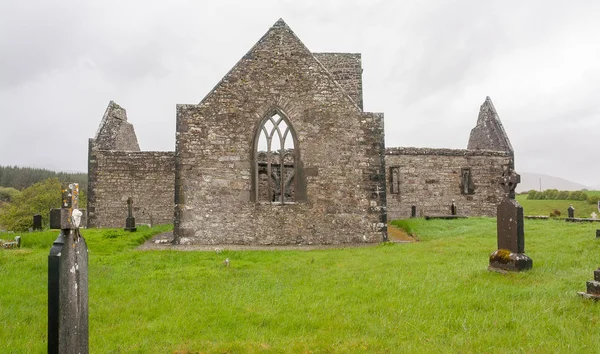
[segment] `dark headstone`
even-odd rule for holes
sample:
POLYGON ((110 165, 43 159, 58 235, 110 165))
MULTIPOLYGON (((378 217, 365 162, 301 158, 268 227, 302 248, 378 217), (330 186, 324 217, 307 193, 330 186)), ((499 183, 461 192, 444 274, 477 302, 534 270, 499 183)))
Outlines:
POLYGON ((451 215, 457 215, 456 212, 456 207, 455 202, 453 199, 450 207, 451 213, 451 215))
POLYGON ((575 209, 571 204, 568 209, 568 217, 570 218, 574 218, 574 213, 575 209))
POLYGON ((578 292, 578 294, 586 298, 587 298, 595 300, 600 300, 600 268, 594 271, 594 280, 588 281, 586 283, 586 292, 578 292))
POLYGON ((498 249, 490 255, 489 270, 516 271, 526 270, 531 268, 533 263, 532 259, 525 255, 523 211, 522 207, 514 198, 514 190, 520 181, 520 176, 513 171, 511 167, 507 167, 500 179, 500 183, 506 194, 504 198, 498 206, 497 211, 497 235, 498 249))
POLYGON ((132 203, 133 205, 133 200, 130 196, 127 201, 128 209, 128 216, 126 219, 126 227, 123 229, 131 232, 135 232, 137 229, 135 223, 135 219, 133 216, 133 208, 132 203))
POLYGON ((38 230, 42 230, 42 216, 39 214, 37 214, 33 216, 33 230, 37 231, 38 230))
POLYGON ((417 206, 413 205, 411 207, 411 218, 415 218, 416 216, 416 207, 417 206))
POLYGON ((54 211, 55 221, 61 227, 60 234, 52 246, 48 259, 48 353, 89 353, 88 320, 88 254, 86 242, 79 232, 79 227, 83 222, 82 213, 78 208, 78 184, 71 184, 63 192, 63 206, 58 212, 54 211))
POLYGON ((600 238, 600 229, 597 229, 596 232, 596 238, 600 238))

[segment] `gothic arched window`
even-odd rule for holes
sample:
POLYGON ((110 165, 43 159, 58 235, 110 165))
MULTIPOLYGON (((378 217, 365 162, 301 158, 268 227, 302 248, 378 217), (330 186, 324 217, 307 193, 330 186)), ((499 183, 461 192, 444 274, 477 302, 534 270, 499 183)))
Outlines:
POLYGON ((257 202, 269 202, 279 204, 295 203, 297 199, 297 166, 298 152, 296 148, 296 136, 288 120, 281 113, 275 112, 261 121, 255 137, 254 162, 254 197, 257 202))

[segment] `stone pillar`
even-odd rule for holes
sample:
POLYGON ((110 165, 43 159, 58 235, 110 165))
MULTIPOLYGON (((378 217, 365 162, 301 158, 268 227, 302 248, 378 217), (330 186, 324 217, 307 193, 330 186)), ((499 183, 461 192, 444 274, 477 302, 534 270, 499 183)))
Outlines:
POLYGON ((63 203, 61 209, 55 209, 51 210, 50 225, 52 229, 61 229, 60 234, 52 246, 48 259, 48 353, 89 353, 88 326, 88 256, 86 243, 79 231, 79 226, 85 224, 83 217, 84 213, 78 209, 79 184, 73 183, 63 190, 63 203))
POLYGON ((532 268, 533 261, 525 254, 524 233, 523 208, 514 198, 514 190, 520 181, 520 176, 514 172, 510 166, 506 166, 503 175, 499 180, 506 194, 504 198, 498 206, 497 211, 497 235, 498 249, 489 256, 489 270, 510 271, 517 271, 526 270, 532 268))
POLYGON ((574 218, 574 213, 575 209, 571 204, 568 209, 568 218, 574 218))
POLYGON ((42 230, 42 216, 39 214, 37 214, 33 216, 33 230, 35 231, 42 230))

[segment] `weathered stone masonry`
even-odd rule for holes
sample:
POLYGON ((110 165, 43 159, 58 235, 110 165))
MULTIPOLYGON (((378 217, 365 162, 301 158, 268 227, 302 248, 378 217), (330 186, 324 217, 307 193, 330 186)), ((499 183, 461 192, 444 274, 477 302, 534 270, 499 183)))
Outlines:
POLYGON ((124 227, 125 219, 127 215, 127 199, 132 196, 134 203, 134 213, 138 224, 158 224, 173 223, 173 210, 174 152, 140 152, 133 128, 127 121, 125 110, 111 101, 108 107, 95 138, 89 140, 88 165, 88 226, 115 227, 124 227))
POLYGON ((471 216, 475 215, 484 216, 496 216, 496 207, 502 196, 502 190, 498 182, 498 178, 501 174, 504 165, 510 164, 512 157, 511 153, 501 151, 415 148, 387 148, 386 153, 386 160, 388 184, 387 204, 388 216, 391 220, 410 217, 412 204, 416 206, 418 216, 442 214, 440 215, 450 215, 450 205, 454 199, 458 215, 471 216), (472 194, 467 188, 467 194, 463 189, 463 178, 461 172, 465 169, 470 169, 472 184, 472 194), (395 168, 399 169, 399 193, 391 193, 392 183, 390 173, 395 168))
POLYGON ((123 227, 127 212, 126 199, 133 196, 136 220, 140 223, 174 223, 175 242, 186 244, 335 244, 355 242, 378 242, 387 239, 386 222, 390 219, 410 216, 411 205, 416 204, 420 214, 448 214, 451 202, 455 199, 459 215, 493 215, 502 194, 495 180, 502 172, 502 165, 513 164, 512 148, 490 99, 482 105, 477 125, 472 131, 468 150, 408 148, 385 148, 383 114, 363 112, 361 55, 351 53, 311 53, 281 19, 265 34, 200 103, 177 105, 176 144, 175 152, 140 152, 133 128, 127 121, 125 110, 111 101, 94 140, 90 138, 88 216, 89 226, 123 227))
MULTIPOLYGON (((179 243, 317 244, 382 241, 385 231, 385 184, 383 164, 383 115, 363 112, 354 100, 361 96, 360 85, 352 85, 353 100, 320 61, 308 50, 283 21, 279 21, 240 61, 199 105, 177 105, 176 169, 177 173, 175 236, 179 243), (284 205, 253 200, 255 137, 262 119, 273 113, 286 117, 296 133, 298 157, 297 182, 306 186, 305 192, 294 204, 284 205)), ((346 60, 326 60, 333 65, 346 60)))

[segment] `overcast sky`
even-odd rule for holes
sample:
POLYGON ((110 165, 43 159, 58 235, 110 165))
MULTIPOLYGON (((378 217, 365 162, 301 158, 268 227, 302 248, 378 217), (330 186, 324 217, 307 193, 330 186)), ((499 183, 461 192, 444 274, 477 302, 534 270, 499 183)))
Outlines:
POLYGON ((517 171, 553 175, 591 186, 600 186, 600 164, 598 156, 600 135, 600 1, 521 0, 517 1, 328 1, 324 0, 244 1, 142 1, 110 0, 96 1, 66 0, 57 1, 0 1, 0 165, 32 166, 65 171, 87 171, 87 140, 94 135, 110 99, 126 108, 129 121, 134 125, 142 150, 174 150, 176 103, 198 103, 228 71, 281 16, 312 52, 362 52, 364 111, 385 112, 386 146, 466 148, 470 131, 476 122, 480 104, 490 95, 515 150, 517 171))

